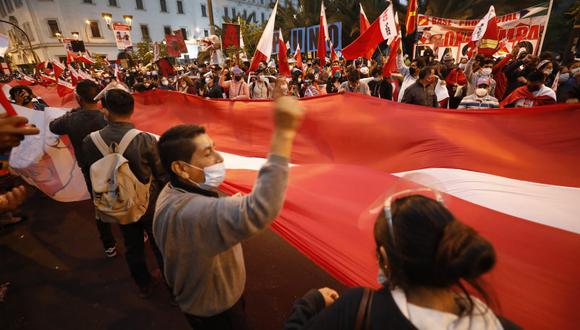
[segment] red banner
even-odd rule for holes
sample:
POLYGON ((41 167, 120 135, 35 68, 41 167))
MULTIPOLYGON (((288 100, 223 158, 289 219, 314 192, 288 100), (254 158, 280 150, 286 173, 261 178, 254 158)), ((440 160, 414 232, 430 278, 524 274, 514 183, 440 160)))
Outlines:
POLYGON ((168 55, 168 56, 173 57, 179 57, 181 56, 179 39, 177 36, 173 35, 167 35, 165 36, 166 42, 166 47, 168 55))
POLYGON ((240 24, 222 23, 222 45, 223 49, 227 49, 230 47, 236 48, 240 48, 240 24))

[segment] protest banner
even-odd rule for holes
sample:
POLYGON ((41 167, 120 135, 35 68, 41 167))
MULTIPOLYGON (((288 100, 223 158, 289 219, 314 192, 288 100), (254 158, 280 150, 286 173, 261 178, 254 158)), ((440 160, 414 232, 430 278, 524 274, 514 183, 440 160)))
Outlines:
POLYGON ((120 50, 124 50, 133 46, 130 33, 131 29, 129 25, 125 24, 117 23, 113 23, 113 31, 117 47, 120 50))

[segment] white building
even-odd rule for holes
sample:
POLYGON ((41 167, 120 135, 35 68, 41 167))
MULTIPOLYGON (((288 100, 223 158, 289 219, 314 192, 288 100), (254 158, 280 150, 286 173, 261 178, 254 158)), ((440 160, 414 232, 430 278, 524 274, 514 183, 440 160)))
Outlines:
MULTIPOLYGON (((186 39, 191 40, 205 36, 210 34, 207 0, 0 0, 0 19, 10 21, 24 30, 29 37, 33 49, 41 60, 53 57, 65 57, 66 52, 61 38, 74 38, 83 40, 86 48, 92 53, 105 55, 110 59, 115 59, 118 53, 113 34, 103 17, 102 13, 111 13, 113 23, 130 21, 132 26, 131 37, 134 44, 144 40, 162 41, 167 33, 180 29, 184 32, 186 39)), ((221 26, 224 16, 228 17, 243 16, 257 23, 268 20, 271 11, 271 0, 212 0, 215 26, 221 26)), ((8 24, 0 22, 0 33, 9 34, 11 41, 11 46, 8 51, 14 64, 31 63, 33 58, 24 34, 8 24)), ((282 0, 280 4, 285 5, 290 1, 282 0)), ((295 4, 297 0, 289 0, 295 4)))

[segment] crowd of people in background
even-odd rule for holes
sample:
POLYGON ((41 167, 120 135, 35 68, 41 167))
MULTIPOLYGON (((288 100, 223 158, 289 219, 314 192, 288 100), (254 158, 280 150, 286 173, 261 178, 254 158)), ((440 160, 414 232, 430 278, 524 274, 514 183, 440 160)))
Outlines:
MULTIPOLYGON (((107 192, 97 192, 95 168, 114 148, 120 148, 136 183, 146 189, 146 200, 129 223, 119 222, 125 246, 125 260, 142 298, 147 298, 163 280, 193 329, 245 329, 244 295, 245 277, 241 241, 255 235, 269 226, 281 209, 287 182, 291 147, 302 117, 301 105, 295 99, 340 93, 356 93, 391 101, 437 108, 462 109, 488 109, 541 106, 557 103, 577 103, 580 98, 580 60, 565 64, 548 52, 535 56, 516 45, 510 55, 496 58, 479 55, 456 59, 448 53, 439 60, 428 50, 414 59, 397 54, 398 72, 385 73, 380 63, 373 60, 333 61, 321 66, 318 59, 308 61, 301 67, 293 66, 289 77, 279 76, 275 63, 262 62, 256 72, 249 73, 249 62, 235 63, 229 59, 221 65, 196 62, 172 66, 170 71, 161 68, 132 66, 108 70, 86 69, 87 78, 76 83, 74 94, 79 106, 51 123, 50 130, 55 134, 69 136, 96 206, 94 215, 106 258, 117 256, 116 242, 111 230, 110 216, 98 206, 97 199, 107 192), (183 125, 168 129, 158 140, 147 133, 135 130, 131 118, 134 108, 133 93, 145 93, 152 90, 172 91, 211 99, 254 100, 275 99, 275 131, 268 161, 261 169, 252 193, 246 196, 225 197, 217 189, 225 177, 223 160, 203 126, 183 125), (145 259, 145 241, 153 250, 160 271, 149 273, 145 259)), ((445 324, 454 329, 470 323, 478 329, 515 328, 510 322, 495 315, 486 302, 471 296, 462 285, 464 281, 474 283, 495 265, 495 253, 490 243, 456 219, 438 200, 411 191, 408 195, 389 198, 385 210, 376 220, 375 237, 382 289, 376 292, 363 288, 351 289, 342 296, 328 288, 312 291, 296 303, 285 329, 351 329, 361 321, 357 319, 359 302, 370 307, 364 324, 398 324, 397 329, 424 328, 431 322, 445 324), (455 260, 448 260, 452 248, 455 260), (412 229, 408 218, 414 219, 412 229)), ((22 117, 0 118, 0 147, 5 151, 18 144, 24 135, 38 133, 37 128, 8 129, 12 122, 25 123, 22 117)), ((0 209, 9 223, 19 222, 13 213, 26 194, 22 185, 12 184, 0 197, 0 209)), ((14 86, 10 91, 10 99, 15 104, 41 111, 48 105, 27 86, 14 86)), ((66 69, 61 79, 71 79, 66 69)))

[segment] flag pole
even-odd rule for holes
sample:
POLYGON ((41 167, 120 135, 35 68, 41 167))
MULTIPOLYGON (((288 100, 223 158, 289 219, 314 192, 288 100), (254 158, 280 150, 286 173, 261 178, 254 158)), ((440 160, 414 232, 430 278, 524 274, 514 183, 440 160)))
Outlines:
POLYGON ((547 31, 548 26, 552 9, 553 5, 553 0, 550 0, 549 3, 548 9, 546 22, 542 36, 540 43, 536 50, 536 55, 541 53, 541 51, 543 47, 544 42, 547 31))

